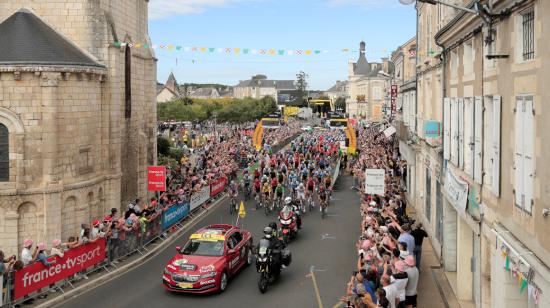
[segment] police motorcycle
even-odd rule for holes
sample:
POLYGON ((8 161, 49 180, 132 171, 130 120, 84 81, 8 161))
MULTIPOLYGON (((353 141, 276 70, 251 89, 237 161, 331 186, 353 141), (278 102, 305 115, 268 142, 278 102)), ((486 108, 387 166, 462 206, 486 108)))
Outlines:
POLYGON ((262 294, 266 292, 269 285, 275 281, 280 276, 281 268, 288 266, 291 262, 291 253, 279 239, 274 236, 277 232, 270 227, 266 227, 264 230, 264 236, 260 241, 257 247, 256 254, 256 267, 257 271, 260 275, 258 278, 258 288, 262 294))
POLYGON ((297 235, 299 227, 301 227, 301 215, 300 210, 298 206, 292 204, 292 200, 290 196, 285 199, 285 205, 281 211, 279 212, 278 217, 281 227, 283 241, 286 245, 290 240, 290 239, 294 239, 297 235))

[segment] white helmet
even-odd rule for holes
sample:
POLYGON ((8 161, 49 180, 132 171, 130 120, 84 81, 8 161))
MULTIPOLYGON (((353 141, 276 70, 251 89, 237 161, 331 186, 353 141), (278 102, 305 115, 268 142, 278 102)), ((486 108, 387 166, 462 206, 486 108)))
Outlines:
POLYGON ((376 202, 374 201, 372 201, 368 204, 371 206, 376 206, 376 202))
POLYGON ((292 201, 291 197, 286 197, 285 200, 285 204, 288 205, 292 202, 292 201))

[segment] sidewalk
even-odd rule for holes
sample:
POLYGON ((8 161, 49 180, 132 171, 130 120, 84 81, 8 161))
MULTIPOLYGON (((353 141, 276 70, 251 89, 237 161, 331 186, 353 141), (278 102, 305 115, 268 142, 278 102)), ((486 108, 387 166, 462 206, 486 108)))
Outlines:
POLYGON ((419 281, 418 288, 418 307, 449 308, 461 308, 442 269, 431 245, 430 241, 424 241, 422 255, 419 281))

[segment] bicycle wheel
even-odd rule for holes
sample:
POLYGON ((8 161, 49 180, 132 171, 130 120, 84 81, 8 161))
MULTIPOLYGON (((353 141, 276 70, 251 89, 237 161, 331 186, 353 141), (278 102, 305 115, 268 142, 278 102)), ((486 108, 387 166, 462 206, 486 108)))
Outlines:
POLYGON ((266 216, 269 215, 269 202, 265 201, 263 207, 264 205, 264 212, 266 216))
POLYGON ((326 217, 326 205, 325 202, 322 206, 322 212, 321 210, 322 214, 322 219, 325 219, 326 217))
POLYGON ((229 208, 230 212, 230 215, 232 215, 234 210, 234 203, 232 199, 230 202, 229 208))

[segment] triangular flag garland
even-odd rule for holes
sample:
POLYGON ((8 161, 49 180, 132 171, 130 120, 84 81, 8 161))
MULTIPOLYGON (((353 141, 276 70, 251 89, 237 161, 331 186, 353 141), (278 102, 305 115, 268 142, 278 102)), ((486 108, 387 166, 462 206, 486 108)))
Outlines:
POLYGON ((510 248, 506 246, 506 244, 502 243, 501 250, 501 255, 504 259, 503 268, 513 276, 517 281, 520 289, 519 290, 520 294, 523 294, 527 288, 528 302, 538 305, 542 292, 538 286, 533 282, 535 273, 533 269, 525 264, 517 257, 515 258, 510 255, 510 248), (522 272, 522 266, 528 270, 526 272, 522 272))
MULTIPOLYGON (((331 52, 330 50, 308 49, 283 49, 281 48, 255 49, 235 47, 226 47, 222 48, 212 47, 193 47, 170 44, 151 45, 146 43, 134 42, 124 42, 114 41, 111 45, 118 48, 123 47, 127 47, 139 49, 160 49, 170 51, 198 52, 203 53, 213 53, 216 51, 219 53, 223 52, 236 55, 242 54, 265 55, 276 56, 274 55, 285 56, 283 55, 291 56, 295 55, 302 56, 309 56, 318 55, 331 52)), ((420 51, 409 51, 409 57, 420 56, 425 56, 432 57, 437 55, 441 52, 433 49, 426 52, 420 51)), ((387 55, 389 49, 369 49, 365 51, 368 54, 380 54, 387 55)), ((359 50, 347 48, 333 50, 346 54, 359 52, 359 50)))

